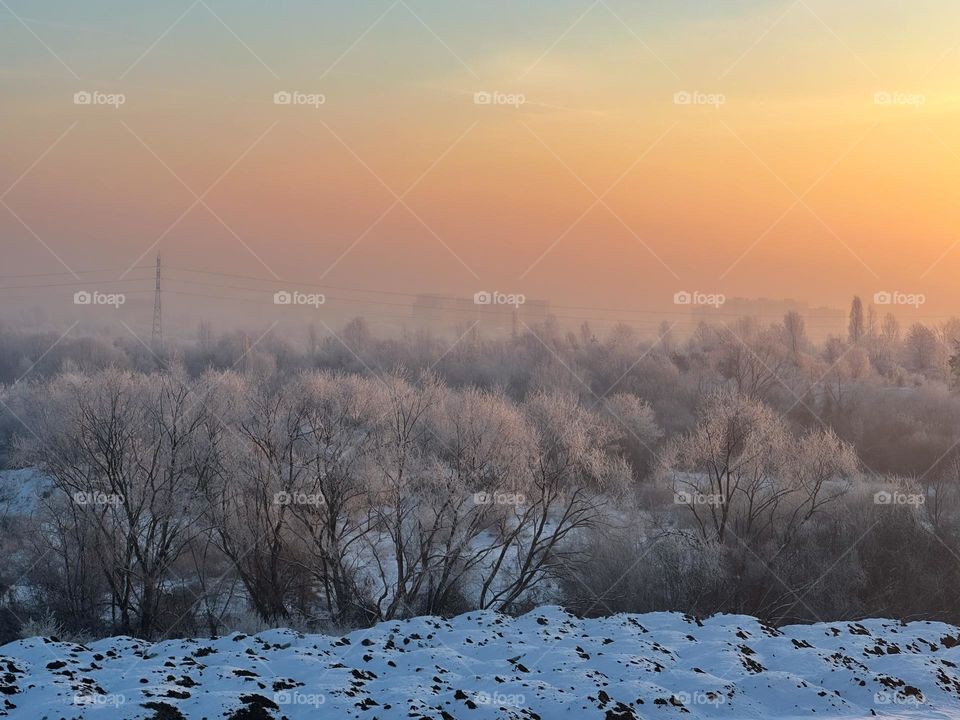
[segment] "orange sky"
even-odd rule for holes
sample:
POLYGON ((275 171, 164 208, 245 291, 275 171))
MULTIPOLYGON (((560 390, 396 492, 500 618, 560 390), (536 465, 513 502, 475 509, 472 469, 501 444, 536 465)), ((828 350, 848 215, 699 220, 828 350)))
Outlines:
MULTIPOLYGON (((96 2, 79 10, 66 3, 12 3, 0 23, 0 204, 5 275, 117 268, 152 262, 158 249, 171 265, 368 289, 469 295, 480 289, 502 289, 569 305, 662 309, 679 289, 801 299, 816 305, 844 306, 855 291, 868 297, 880 290, 924 293, 928 301, 916 317, 948 315, 958 309, 960 156, 959 5, 941 0, 851 2, 736 0, 717 10, 713 3, 682 0, 668 10, 651 3, 563 2, 517 7, 503 1, 467 8, 413 0, 399 4, 363 2, 349 9, 292 2, 276 15, 253 2, 222 3, 132 11, 119 2, 96 2), (86 90, 125 95, 122 107, 74 105, 73 93, 86 90), (320 107, 275 105, 272 95, 283 89, 326 96, 320 107), (523 95, 521 106, 475 104, 477 91, 523 95), (680 92, 694 93, 693 104, 676 104, 680 92)), ((26 289, 17 302, 34 303, 38 296, 26 289)))

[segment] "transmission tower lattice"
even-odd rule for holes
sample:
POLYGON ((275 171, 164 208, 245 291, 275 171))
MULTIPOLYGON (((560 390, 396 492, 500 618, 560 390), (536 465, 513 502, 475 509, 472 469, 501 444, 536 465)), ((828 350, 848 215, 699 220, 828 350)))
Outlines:
POLYGON ((161 258, 158 254, 156 261, 156 270, 155 293, 152 335, 152 344, 155 350, 161 350, 163 345, 162 324, 161 278, 161 258))

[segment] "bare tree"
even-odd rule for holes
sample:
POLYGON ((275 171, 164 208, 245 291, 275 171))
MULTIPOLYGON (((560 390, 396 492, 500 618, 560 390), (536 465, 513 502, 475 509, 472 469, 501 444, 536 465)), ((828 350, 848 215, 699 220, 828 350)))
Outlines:
POLYGON ((937 533, 944 533, 947 529, 948 518, 953 518, 960 500, 960 452, 953 450, 930 470, 925 479, 926 510, 937 533))
POLYGON ((849 314, 848 333, 848 338, 850 343, 855 344, 859 342, 866 334, 863 304, 859 296, 855 296, 852 301, 849 314))
POLYGON ((798 364, 800 356, 807 342, 804 317, 795 311, 789 311, 784 317, 784 322, 783 326, 787 345, 794 362, 798 364))
POLYGON ((96 547, 111 593, 119 629, 149 637, 155 632, 165 577, 187 543, 200 528, 200 489, 211 473, 211 456, 200 441, 205 420, 204 409, 193 402, 190 385, 178 372, 139 377, 123 371, 106 371, 90 377, 64 376, 48 385, 35 415, 42 443, 28 436, 21 445, 22 458, 42 469, 75 504, 75 517, 96 530, 96 547))
POLYGON ((426 592, 424 612, 440 612, 459 599, 456 594, 465 592, 466 580, 481 571, 491 556, 509 539, 490 531, 510 506, 522 500, 518 488, 523 487, 527 460, 533 439, 532 430, 518 409, 500 395, 468 390, 461 393, 445 392, 440 412, 435 419, 433 431, 438 441, 438 457, 441 486, 433 489, 429 497, 436 501, 427 503, 435 524, 445 528, 438 536, 426 592))
POLYGON ((300 483, 290 498, 291 526, 308 551, 308 570, 321 584, 327 612, 341 624, 368 623, 376 617, 362 577, 364 557, 359 551, 365 536, 371 529, 371 518, 366 505, 371 458, 379 440, 377 429, 382 423, 386 408, 384 393, 378 381, 353 376, 307 373, 295 380, 295 395, 303 399, 306 407, 295 452, 303 464, 300 483))
POLYGON ((910 328, 904 341, 905 364, 911 369, 919 373, 925 373, 937 371, 944 365, 946 352, 933 331, 928 327, 920 323, 914 323, 910 328))
POLYGON ((740 323, 737 328, 726 328, 721 332, 718 364, 718 368, 723 377, 731 381, 738 392, 751 397, 760 398, 766 396, 771 390, 784 383, 790 372, 790 363, 786 350, 775 334, 769 330, 755 330, 750 324, 740 323))
POLYGON ((303 432, 307 409, 293 386, 282 383, 275 377, 244 377, 228 373, 209 379, 215 389, 216 415, 223 421, 217 478, 207 486, 207 507, 222 551, 231 559, 257 613, 264 621, 273 622, 289 617, 288 596, 299 574, 295 560, 295 552, 287 521, 291 507, 288 500, 301 484, 304 467, 295 450, 303 432))
POLYGON ((621 497, 631 477, 627 462, 609 451, 616 438, 608 422, 579 405, 571 395, 541 392, 529 400, 525 409, 536 431, 536 444, 529 458, 527 478, 520 501, 508 505, 509 510, 498 517, 497 534, 502 541, 484 576, 479 601, 482 608, 509 608, 547 579, 560 577, 578 553, 579 546, 571 541, 580 533, 603 521, 605 506, 609 499, 621 497))
POLYGON ((768 406, 726 390, 713 394, 704 405, 695 428, 671 446, 663 458, 665 475, 677 490, 677 501, 688 507, 703 540, 724 543, 732 536, 745 543, 754 545, 761 539, 775 536, 781 549, 792 540, 799 527, 825 506, 843 494, 850 477, 856 470, 856 458, 850 446, 842 442, 830 431, 811 430, 796 440, 788 433, 783 421, 768 406))
POLYGON ((368 503, 374 532, 367 535, 369 550, 381 586, 374 602, 378 618, 387 619, 409 615, 416 606, 431 564, 434 544, 442 530, 443 507, 450 499, 444 494, 439 498, 440 510, 424 511, 425 501, 430 491, 437 488, 437 467, 428 450, 434 441, 428 417, 438 409, 443 389, 433 378, 425 378, 422 387, 416 387, 399 376, 386 378, 387 410, 379 430, 381 437, 373 457, 373 472, 368 503))

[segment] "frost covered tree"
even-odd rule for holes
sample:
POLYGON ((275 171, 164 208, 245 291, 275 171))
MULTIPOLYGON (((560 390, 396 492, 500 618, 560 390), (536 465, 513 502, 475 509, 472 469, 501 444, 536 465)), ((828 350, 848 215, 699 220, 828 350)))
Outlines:
POLYGON ((276 622, 289 617, 288 596, 301 574, 297 566, 298 557, 291 536, 288 520, 291 510, 290 498, 300 485, 305 469, 296 451, 307 409, 295 386, 270 377, 244 376, 228 372, 208 377, 210 392, 206 399, 219 423, 220 449, 215 480, 206 486, 206 508, 221 551, 231 560, 257 614, 265 621, 276 622))
POLYGON ((780 547, 788 545, 800 527, 827 504, 841 496, 858 465, 852 447, 838 439, 832 431, 813 429, 797 437, 789 433, 783 420, 769 406, 729 391, 718 391, 704 403, 695 428, 669 446, 662 459, 665 476, 676 490, 677 501, 687 507, 703 540, 723 543, 733 539, 751 545, 773 536, 780 547))
POLYGON ((923 373, 935 371, 943 364, 946 353, 933 330, 920 323, 914 323, 909 328, 904 343, 905 365, 916 372, 923 373))
POLYGON ((786 342, 794 362, 799 362, 799 358, 807 343, 805 321, 802 315, 795 311, 791 311, 785 314, 783 324, 786 342))
POLYGON ((559 393, 538 393, 527 402, 524 409, 535 432, 535 444, 527 460, 527 481, 522 491, 522 501, 511 504, 508 511, 498 517, 496 531, 502 542, 482 583, 479 603, 482 608, 510 608, 529 592, 552 578, 557 578, 580 549, 571 541, 580 532, 601 523, 609 501, 621 497, 632 477, 626 460, 612 452, 617 436, 609 421, 583 407, 571 395, 559 393))
POLYGON ((443 500, 427 504, 444 526, 435 544, 433 567, 429 571, 423 607, 428 612, 442 612, 457 601, 469 603, 473 585, 489 566, 497 552, 512 539, 512 534, 491 533, 516 504, 524 499, 523 493, 527 490, 527 459, 533 447, 533 431, 519 409, 500 394, 485 393, 472 389, 461 392, 445 391, 439 413, 433 418, 433 432, 437 441, 438 477, 442 486, 434 488, 428 497, 443 500))
POLYGON ((366 504, 372 455, 380 439, 377 430, 382 424, 386 410, 385 394, 378 380, 349 375, 310 372, 295 379, 294 396, 303 399, 306 406, 294 452, 304 466, 299 481, 289 499, 290 513, 288 520, 293 532, 304 544, 309 574, 320 584, 326 612, 340 624, 366 624, 376 617, 363 575, 364 556, 361 550, 365 536, 371 529, 371 518, 366 504))
POLYGON ((69 501, 69 508, 59 521, 77 523, 74 533, 85 538, 92 529, 96 555, 110 590, 110 611, 117 629, 150 638, 158 629, 160 607, 173 564, 202 526, 201 488, 210 479, 214 459, 206 435, 206 411, 193 395, 191 384, 178 372, 145 376, 117 370, 109 370, 89 376, 64 375, 44 387, 33 417, 36 435, 23 437, 20 458, 45 472, 69 501))
POLYGON ((866 331, 863 304, 859 296, 854 296, 849 313, 848 332, 849 343, 856 344, 864 337, 866 331))

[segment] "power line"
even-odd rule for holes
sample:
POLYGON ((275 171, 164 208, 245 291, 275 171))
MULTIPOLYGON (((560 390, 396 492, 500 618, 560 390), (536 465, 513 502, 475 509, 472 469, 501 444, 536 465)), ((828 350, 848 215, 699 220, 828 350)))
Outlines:
MULTIPOLYGON (((72 282, 72 283, 37 284, 0 286, 0 291, 4 290, 27 289, 37 289, 61 287, 81 288, 85 286, 83 283, 72 282)), ((105 280, 91 280, 86 282, 101 285, 112 285, 120 283, 139 282, 143 282, 146 278, 123 278, 125 279, 105 280)))
MULTIPOLYGON (((166 274, 162 277, 169 282, 249 293, 271 293, 280 287, 291 288, 295 287, 417 300, 427 298, 451 302, 447 307, 418 306, 418 312, 439 317, 459 313, 471 317, 481 315, 488 306, 467 307, 456 304, 470 299, 436 293, 421 293, 330 285, 312 282, 271 278, 167 265, 164 269, 204 276, 228 278, 270 284, 270 289, 172 277, 166 274)), ((662 320, 669 320, 678 326, 695 326, 705 321, 749 317, 765 320, 780 320, 784 313, 758 313, 727 311, 718 309, 695 315, 688 309, 664 310, 547 304, 547 314, 557 319, 584 322, 617 323, 621 322, 637 325, 656 325, 662 320), (598 317, 591 315, 557 314, 553 309, 589 313, 612 313, 619 317, 598 317), (649 320, 629 316, 650 316, 649 320)), ((328 298, 344 303, 401 308, 408 311, 408 315, 379 315, 397 319, 416 320, 409 313, 415 304, 360 297, 346 297, 327 294, 328 298)), ((837 316, 800 312, 813 329, 839 329, 846 316, 839 310, 837 316)), ((26 284, 0 286, 0 290, 40 289, 62 287, 82 287, 82 282, 58 283, 26 284)), ((270 299, 264 300, 172 291, 168 293, 215 300, 272 303, 270 299)), ((0 275, 0 279, 21 279, 55 277, 72 274, 68 272, 0 275)), ((143 282, 146 278, 123 278, 106 280, 87 280, 83 282, 110 285, 135 282, 143 282)), ((156 266, 154 294, 155 298, 155 312, 162 307, 159 270, 156 266)), ((951 316, 916 316, 916 320, 943 321, 951 316)), ((78 274, 105 274, 122 270, 82 270, 78 274)), ((162 336, 162 315, 157 332, 158 338, 162 336)), ((133 269, 145 269, 155 266, 139 265, 133 269)))
MULTIPOLYGON (((170 277, 166 276, 167 283, 185 284, 209 288, 225 289, 268 294, 274 291, 233 285, 216 284, 170 277)), ((377 306, 395 307, 409 311, 412 307, 408 304, 391 302, 384 300, 349 298, 327 295, 325 298, 341 302, 377 306)), ((477 306, 473 308, 432 308, 428 307, 421 310, 426 315, 432 314, 438 317, 451 312, 465 313, 467 317, 463 320, 475 319, 485 306, 477 306)), ((176 293, 170 293, 220 300, 273 304, 272 299, 265 298, 235 297, 195 293, 180 291, 176 293)), ((624 319, 614 317, 604 318, 594 316, 559 314, 549 312, 549 316, 563 320, 609 323, 628 322, 624 319)), ((662 321, 656 318, 630 319, 631 324, 657 326, 662 321)), ((692 317, 684 317, 672 322, 676 325, 695 326, 700 323, 700 319, 692 317)), ((405 315, 390 315, 386 317, 414 320, 409 313, 405 315)))
POLYGON ((123 268, 100 270, 81 270, 73 272, 67 271, 44 273, 22 274, 4 274, 0 275, 0 280, 9 279, 22 279, 43 277, 66 276, 72 276, 88 274, 122 273, 129 270, 149 268, 149 265, 141 265, 130 268, 123 268))
MULTIPOLYGON (((549 317, 561 320, 585 321, 597 325, 614 325, 622 323, 641 328, 658 328, 663 322, 655 318, 641 319, 636 319, 628 321, 618 318, 604 318, 550 314, 549 317)), ((276 307, 271 299, 266 299, 247 297, 237 297, 179 290, 172 290, 164 289, 164 294, 170 295, 221 301, 250 303, 266 306, 276 307)), ((417 321, 409 312, 402 314, 389 313, 377 310, 363 312, 360 316, 367 318, 382 318, 412 322, 417 321)), ((693 318, 682 318, 669 323, 671 327, 685 329, 695 328, 700 324, 700 320, 693 318)), ((409 306, 396 304, 391 306, 409 310, 409 306)), ((469 323, 470 318, 462 318, 461 321, 465 324, 469 323)), ((304 313, 308 312, 307 308, 302 308, 304 313)), ((176 282, 168 278, 167 282, 176 282)), ((384 305, 388 303, 372 303, 384 305)), ((535 322, 531 319, 529 324, 535 322)))
MULTIPOLYGON (((426 297, 454 301, 461 300, 465 298, 435 293, 416 293, 331 285, 299 280, 269 278, 171 266, 166 266, 170 269, 183 272, 247 280, 272 284, 275 288, 282 284, 321 290, 326 289, 338 291, 398 296, 417 299, 426 297)), ((661 311, 646 309, 635 309, 583 306, 561 305, 549 303, 550 308, 566 310, 580 310, 590 312, 609 312, 627 315, 632 314, 645 314, 660 317, 667 315, 690 315, 689 311, 681 310, 671 310, 661 311)), ((807 313, 803 317, 845 322, 844 312, 838 309, 838 316, 807 313)), ((710 312, 714 316, 742 317, 743 313, 710 312)), ((782 318, 782 313, 764 315, 750 314, 755 317, 782 318)), ((256 288, 244 288, 230 285, 232 289, 261 291, 256 288)))

